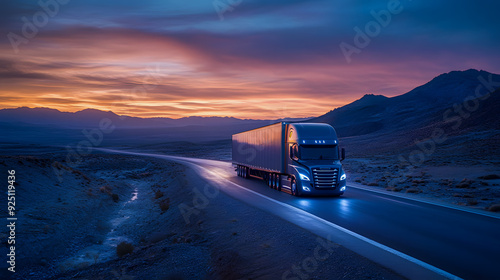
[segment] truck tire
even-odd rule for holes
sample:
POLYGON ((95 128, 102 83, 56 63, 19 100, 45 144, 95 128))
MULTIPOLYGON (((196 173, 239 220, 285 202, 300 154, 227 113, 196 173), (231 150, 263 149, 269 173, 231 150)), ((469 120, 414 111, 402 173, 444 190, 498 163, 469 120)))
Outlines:
POLYGON ((276 174, 272 173, 270 175, 271 186, 269 186, 273 189, 275 189, 276 184, 275 183, 275 175, 276 174))
POLYGON ((281 175, 277 174, 276 175, 276 190, 281 191, 282 186, 281 183, 281 175))
POLYGON ((249 176, 250 169, 249 167, 245 167, 244 170, 244 178, 247 179, 251 176, 249 176))
POLYGON ((291 192, 293 196, 300 196, 296 181, 295 177, 294 179, 293 177, 291 180, 290 186, 291 192))
POLYGON ((265 176, 267 177, 266 180, 267 178, 267 183, 270 188, 273 188, 272 175, 272 173, 269 173, 265 176))

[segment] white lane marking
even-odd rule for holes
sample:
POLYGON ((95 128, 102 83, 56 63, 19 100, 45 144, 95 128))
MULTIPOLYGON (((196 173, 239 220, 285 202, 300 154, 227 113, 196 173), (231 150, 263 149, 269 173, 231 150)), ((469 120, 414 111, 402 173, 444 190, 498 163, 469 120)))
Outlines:
MULTIPOLYGON (((245 191, 249 192, 258 196, 264 199, 271 201, 284 207, 291 211, 297 212, 308 217, 316 220, 345 233, 372 245, 378 248, 388 252, 404 259, 420 266, 426 269, 434 272, 448 279, 463 279, 459 277, 438 268, 415 258, 394 249, 370 239, 340 226, 310 213, 301 209, 282 202, 276 200, 244 187, 229 180, 225 181, 245 191)), ((202 166, 198 165, 198 167, 204 169, 207 173, 214 173, 202 166)))
POLYGON ((481 210, 470 209, 452 205, 450 204, 437 202, 418 198, 411 197, 400 194, 392 193, 388 191, 385 191, 372 188, 363 186, 356 184, 348 183, 347 187, 349 187, 365 191, 370 192, 378 193, 383 195, 396 197, 404 199, 411 200, 419 202, 447 208, 457 210, 474 214, 476 214, 493 218, 500 219, 500 214, 495 214, 481 211, 481 210))

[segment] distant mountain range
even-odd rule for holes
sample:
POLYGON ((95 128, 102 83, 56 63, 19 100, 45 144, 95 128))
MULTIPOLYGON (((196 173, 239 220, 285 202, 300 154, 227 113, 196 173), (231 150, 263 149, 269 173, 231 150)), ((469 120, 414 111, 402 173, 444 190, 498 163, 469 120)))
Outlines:
POLYGON ((83 131, 98 128, 101 120, 106 119, 110 120, 115 129, 112 133, 105 136, 102 145, 122 145, 153 144, 178 141, 200 142, 230 139, 232 134, 282 121, 303 121, 308 119, 300 118, 294 118, 271 120, 259 120, 241 119, 230 117, 202 117, 194 116, 177 119, 165 118, 144 118, 124 116, 120 116, 110 111, 102 111, 94 109, 87 109, 73 113, 47 108, 36 108, 20 107, 20 108, 0 110, 0 130, 8 132, 0 134, 0 143, 45 144, 71 144, 85 139, 83 131))
MULTIPOLYGON (((193 116, 176 119, 168 118, 144 118, 125 116, 120 116, 110 111, 104 111, 93 109, 87 109, 73 113, 69 112, 62 112, 56 109, 44 108, 35 108, 22 107, 13 109, 0 109, 0 122, 53 126, 63 128, 87 128, 98 127, 100 120, 105 118, 110 119, 117 128, 143 128, 166 127, 203 126, 220 126, 255 123, 257 124, 268 123, 270 120, 254 120, 240 119, 232 117, 205 117, 193 116)), ((304 118, 298 119, 289 118, 282 121, 298 121, 305 120, 304 118)), ((281 120, 272 120, 277 122, 281 120)))
MULTIPOLYGON (((488 87, 497 86, 500 82, 500 75, 471 69, 466 71, 454 71, 440 75, 429 82, 402 95, 390 98, 380 95, 367 94, 358 100, 313 119, 288 119, 284 121, 301 121, 329 123, 334 126, 344 143, 358 151, 363 151, 373 147, 372 143, 377 143, 376 147, 391 150, 396 144, 399 148, 412 146, 416 140, 428 137, 435 127, 446 127, 449 135, 461 135, 474 131, 500 130, 500 119, 498 113, 500 106, 500 95, 498 90, 494 92, 485 100, 475 96, 476 88, 487 81, 492 81, 488 87), (458 112, 455 107, 467 100, 469 106, 478 107, 472 112, 458 112), (458 122, 460 118, 460 126, 454 130, 449 128, 458 122)), ((62 112, 54 109, 21 107, 16 109, 0 109, 0 130, 10 132, 0 135, 0 143, 12 142, 17 143, 66 143, 82 139, 82 130, 98 127, 100 119, 109 118, 118 129, 105 138, 104 144, 162 143, 174 141, 184 141, 197 142, 230 139, 232 134, 277 122, 283 120, 246 120, 229 117, 188 117, 179 119, 161 118, 144 118, 120 116, 112 112, 88 109, 74 113, 62 112)), ((480 93, 484 94, 488 92, 483 86, 480 93)))

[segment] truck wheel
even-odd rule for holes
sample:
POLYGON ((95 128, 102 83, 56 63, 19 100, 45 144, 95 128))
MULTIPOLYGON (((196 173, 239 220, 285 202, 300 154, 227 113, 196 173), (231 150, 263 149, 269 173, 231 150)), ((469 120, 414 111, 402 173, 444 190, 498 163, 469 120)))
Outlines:
POLYGON ((281 191, 282 186, 281 185, 281 175, 277 174, 276 177, 276 189, 279 191, 281 191))
POLYGON ((245 170, 244 173, 244 178, 247 179, 249 178, 249 172, 250 168, 246 167, 243 169, 245 170))
POLYGON ((296 180, 297 179, 293 178, 292 177, 290 186, 292 195, 297 196, 299 196, 299 194, 297 186, 296 180))
POLYGON ((241 177, 241 173, 242 169, 241 166, 238 166, 237 169, 237 174, 240 178, 241 177))
POLYGON ((272 188, 273 188, 273 186, 272 173, 268 173, 270 174, 267 174, 267 182, 269 187, 272 188))

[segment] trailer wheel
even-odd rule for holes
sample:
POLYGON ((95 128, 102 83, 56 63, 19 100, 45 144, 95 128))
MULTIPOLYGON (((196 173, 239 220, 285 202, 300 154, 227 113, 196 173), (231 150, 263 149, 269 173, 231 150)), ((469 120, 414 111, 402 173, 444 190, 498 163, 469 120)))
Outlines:
POLYGON ((282 186, 281 183, 281 175, 277 174, 276 175, 276 189, 279 191, 281 191, 282 186))
POLYGON ((249 178, 249 174, 250 168, 246 167, 244 169, 244 178, 247 179, 249 178))
POLYGON ((239 164, 237 167, 237 174, 240 178, 241 176, 241 167, 239 164))
POLYGON ((293 178, 292 177, 290 186, 292 195, 297 196, 299 196, 299 194, 297 186, 296 180, 297 179, 293 178))
POLYGON ((272 173, 268 173, 267 176, 267 183, 270 188, 273 188, 272 173))

